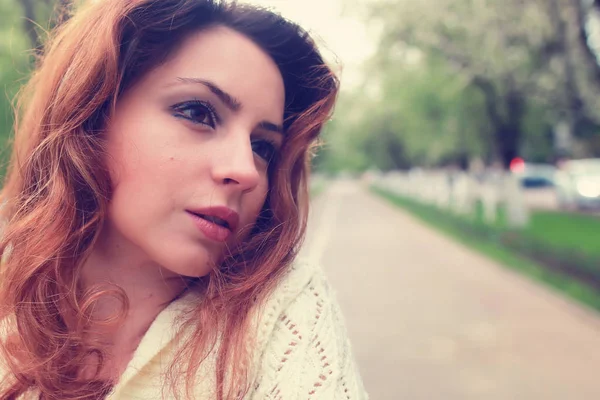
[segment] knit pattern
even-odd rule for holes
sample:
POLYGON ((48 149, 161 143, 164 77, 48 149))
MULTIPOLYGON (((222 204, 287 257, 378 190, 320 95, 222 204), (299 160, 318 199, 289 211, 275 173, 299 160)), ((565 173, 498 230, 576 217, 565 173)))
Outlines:
MULTIPOLYGON (((357 368, 355 364, 340 308, 322 269, 307 262, 296 261, 264 304, 252 317, 257 333, 252 361, 252 390, 243 400, 368 400, 357 368)), ((172 361, 178 343, 176 318, 181 312, 199 300, 193 294, 173 302, 159 314, 142 340, 125 372, 107 400, 171 400, 172 396, 164 388, 164 371, 172 361)), ((211 400, 215 398, 214 353, 201 364, 193 398, 200 400, 211 400)), ((20 399, 35 399, 26 395, 20 399)))
POLYGON ((324 399, 341 400, 368 399, 355 363, 339 306, 323 272, 320 268, 300 262, 293 269, 287 278, 269 301, 270 309, 263 318, 263 332, 262 339, 266 341, 259 365, 254 394, 249 398, 253 400, 324 399))

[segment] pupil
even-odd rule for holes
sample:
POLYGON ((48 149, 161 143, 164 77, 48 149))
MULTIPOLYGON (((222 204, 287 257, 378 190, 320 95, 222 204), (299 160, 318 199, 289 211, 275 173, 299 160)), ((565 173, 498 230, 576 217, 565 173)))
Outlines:
POLYGON ((195 118, 202 120, 206 117, 206 114, 204 110, 196 108, 197 109, 192 110, 192 116, 195 118))

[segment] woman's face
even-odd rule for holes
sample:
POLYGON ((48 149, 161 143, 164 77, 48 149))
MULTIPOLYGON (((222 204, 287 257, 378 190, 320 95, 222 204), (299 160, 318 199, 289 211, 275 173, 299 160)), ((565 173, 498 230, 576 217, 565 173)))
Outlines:
POLYGON ((270 57, 248 38, 226 27, 214 27, 188 37, 168 62, 149 73, 121 97, 107 130, 108 163, 114 188, 107 220, 101 239, 122 251, 133 251, 145 263, 149 262, 175 274, 196 277, 209 273, 212 264, 220 261, 228 249, 243 239, 254 224, 266 198, 269 187, 267 171, 270 159, 278 152, 283 140, 284 86, 280 72, 270 57))

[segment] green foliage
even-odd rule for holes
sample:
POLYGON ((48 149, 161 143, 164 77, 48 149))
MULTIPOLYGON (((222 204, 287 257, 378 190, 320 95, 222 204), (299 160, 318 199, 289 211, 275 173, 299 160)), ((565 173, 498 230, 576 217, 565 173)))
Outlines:
POLYGON ((534 102, 530 101, 527 107, 527 111, 524 117, 523 124, 523 128, 526 135, 524 135, 521 147, 521 155, 530 162, 553 162, 552 158, 554 154, 553 141, 553 128, 547 116, 547 110, 534 102))
POLYGON ((23 15, 21 7, 16 0, 0 0, 0 15, 3 21, 0 25, 0 143, 4 144, 10 135, 13 121, 13 113, 11 105, 13 99, 20 86, 27 77, 29 66, 29 55, 27 51, 30 46, 28 37, 24 34, 22 26, 23 15))
POLYGON ((373 166, 381 170, 404 169, 416 164, 431 166, 459 162, 472 157, 490 157, 486 144, 490 134, 489 124, 484 116, 484 106, 482 96, 439 61, 431 58, 425 64, 396 66, 388 71, 380 67, 377 81, 367 81, 361 90, 354 93, 342 93, 333 121, 324 134, 327 145, 321 156, 325 161, 317 167, 323 170, 363 170, 373 166), (368 94, 371 88, 374 93, 368 94))
POLYGON ((337 142, 337 136, 345 136, 344 145, 331 148, 323 157, 337 159, 330 166, 343 170, 348 160, 350 169, 376 167, 383 170, 413 166, 438 166, 452 163, 465 166, 470 159, 479 158, 487 162, 501 161, 505 164, 517 154, 535 162, 551 162, 556 158, 553 131, 557 123, 566 123, 579 144, 571 150, 576 157, 600 155, 600 68, 585 39, 585 6, 579 0, 495 0, 474 2, 467 0, 424 0, 413 2, 398 0, 382 0, 375 2, 364 2, 365 20, 380 27, 382 33, 377 53, 365 66, 365 84, 357 90, 342 92, 343 103, 337 108, 336 119, 343 121, 330 129, 328 141, 337 142))
POLYGON ((322 144, 313 163, 315 169, 321 172, 333 174, 341 170, 358 171, 364 170, 368 165, 364 155, 357 144, 368 133, 361 130, 367 128, 363 125, 358 125, 364 121, 358 121, 356 117, 357 115, 352 108, 353 104, 347 102, 347 99, 341 98, 337 107, 338 109, 342 108, 345 112, 336 112, 334 118, 326 125, 322 134, 322 144))
POLYGON ((395 127, 403 141, 406 153, 410 161, 423 165, 439 165, 448 160, 458 160, 462 157, 471 156, 483 156, 483 139, 486 133, 485 121, 476 117, 484 112, 481 100, 473 90, 467 86, 442 64, 435 60, 428 60, 426 65, 409 68, 403 71, 397 71, 398 75, 389 82, 384 83, 385 93, 383 101, 390 110, 395 122, 395 127))
POLYGON ((15 97, 22 85, 27 82, 32 69, 35 58, 35 49, 45 40, 48 30, 56 21, 56 11, 67 3, 65 0, 0 0, 0 177, 4 174, 7 159, 10 152, 9 145, 13 127, 14 113, 13 105, 15 97), (26 16, 27 5, 31 6, 31 14, 26 16))

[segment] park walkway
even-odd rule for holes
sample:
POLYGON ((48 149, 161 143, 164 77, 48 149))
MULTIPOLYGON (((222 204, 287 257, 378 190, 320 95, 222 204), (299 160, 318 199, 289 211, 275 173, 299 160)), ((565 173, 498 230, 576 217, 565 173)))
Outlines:
POLYGON ((354 181, 340 181, 333 184, 313 201, 308 237, 303 252, 323 264, 340 301, 361 373, 372 400, 468 399, 537 400, 600 400, 600 316, 581 307, 449 239, 363 189, 354 181))

